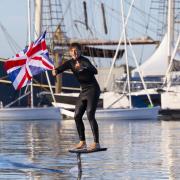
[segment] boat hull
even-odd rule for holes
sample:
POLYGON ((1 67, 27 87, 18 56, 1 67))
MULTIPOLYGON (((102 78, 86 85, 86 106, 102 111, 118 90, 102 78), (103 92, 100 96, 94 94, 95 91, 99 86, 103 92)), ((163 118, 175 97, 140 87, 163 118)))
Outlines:
POLYGON ((60 108, 50 107, 44 107, 38 108, 34 107, 36 108, 4 108, 0 109, 0 120, 59 120, 61 119, 61 115, 60 108))
POLYGON ((123 109, 109 109, 97 110, 96 113, 96 118, 99 119, 110 119, 129 120, 145 120, 154 119, 156 120, 158 116, 158 113, 160 108, 158 107, 152 107, 150 108, 141 108, 123 109))
MULTIPOLYGON (((126 120, 146 120, 155 119, 155 120, 158 118, 160 107, 158 106, 154 107, 148 107, 140 108, 124 109, 120 108, 102 109, 97 109, 96 113, 95 115, 96 119, 108 119, 113 120, 111 119, 126 120)), ((62 108, 62 114, 63 114, 68 117, 74 117, 74 112, 66 110, 62 108)), ((87 117, 86 112, 83 117, 83 119, 87 119, 87 117)))

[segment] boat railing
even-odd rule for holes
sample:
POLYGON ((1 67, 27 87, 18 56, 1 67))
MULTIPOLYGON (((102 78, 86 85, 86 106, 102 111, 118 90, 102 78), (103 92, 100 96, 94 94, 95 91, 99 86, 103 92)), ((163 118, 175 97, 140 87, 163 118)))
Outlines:
MULTIPOLYGON (((145 81, 145 82, 147 89, 157 89, 162 88, 163 84, 163 81, 145 81)), ((117 92, 123 92, 124 88, 125 84, 126 86, 126 81, 124 80, 117 80, 114 82, 113 89, 117 92)), ((143 87, 143 83, 140 81, 130 81, 131 89, 132 92, 139 91, 137 90, 141 90, 145 89, 143 87)), ((173 79, 171 82, 171 86, 175 86, 180 85, 180 79, 173 79)))
MULTIPOLYGON (((145 82, 147 89, 152 89, 152 88, 156 89, 157 88, 161 88, 163 84, 163 81, 145 81, 145 82)), ((141 90, 145 89, 143 87, 143 83, 140 81, 130 81, 131 89, 132 92, 139 91, 137 90, 141 90)), ((122 92, 124 88, 125 84, 126 86, 126 81, 118 80, 116 80, 114 86, 115 91, 122 92)))
POLYGON ((4 106, 4 108, 9 108, 10 107, 18 101, 27 96, 30 94, 30 91, 25 94, 21 96, 15 100, 4 106))

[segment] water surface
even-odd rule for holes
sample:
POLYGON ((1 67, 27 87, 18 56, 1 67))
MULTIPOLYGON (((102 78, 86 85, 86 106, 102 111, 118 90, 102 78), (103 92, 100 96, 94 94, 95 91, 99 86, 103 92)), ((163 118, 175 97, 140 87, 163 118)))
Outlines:
MULTIPOLYGON (((111 120, 99 120, 100 136, 101 146, 108 148, 108 151, 82 155, 82 162, 83 170, 81 179, 99 179, 116 180, 123 179, 132 180, 147 179, 151 180, 164 179, 180 179, 180 121, 151 121, 147 120, 135 121, 111 120)), ((40 180, 78 179, 78 175, 76 165, 76 155, 68 152, 72 145, 78 141, 78 138, 75 125, 74 120, 50 121, 0 121, 0 179, 3 180, 22 180, 33 180, 31 179, 40 180)), ((93 139, 88 120, 83 122, 85 122, 87 142, 89 145, 93 139)))

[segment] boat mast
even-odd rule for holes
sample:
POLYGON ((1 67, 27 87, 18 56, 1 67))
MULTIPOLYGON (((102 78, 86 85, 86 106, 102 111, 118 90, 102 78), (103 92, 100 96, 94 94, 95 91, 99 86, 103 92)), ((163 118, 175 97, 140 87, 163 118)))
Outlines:
MULTIPOLYGON (((167 58, 166 60, 169 67, 170 64, 172 51, 172 47, 174 35, 174 0, 168 0, 168 8, 167 23, 167 33, 168 43, 167 41, 168 45, 167 43, 168 49, 167 49, 168 51, 167 58)), ((170 85, 168 85, 170 82, 170 73, 171 72, 167 71, 166 78, 164 79, 168 80, 166 82, 168 86, 170 85)), ((167 69, 169 69, 168 66, 167 69)))
POLYGON ((167 56, 168 64, 170 63, 170 62, 172 50, 172 48, 171 50, 174 38, 174 0, 168 0, 168 11, 167 24, 167 28, 168 44, 168 58, 167 56))
MULTIPOLYGON (((30 0, 27 1, 28 7, 28 44, 30 47, 31 39, 31 9, 30 0)), ((35 107, 34 106, 33 97, 33 85, 32 81, 34 80, 31 79, 30 87, 31 97, 31 108, 35 107)))
POLYGON ((131 92, 130 82, 130 78, 129 65, 127 51, 127 42, 126 38, 127 40, 126 28, 124 14, 124 8, 123 1, 121 0, 121 10, 122 16, 121 14, 122 18, 123 27, 123 31, 124 43, 125 41, 124 45, 125 53, 126 69, 127 79, 128 84, 129 100, 129 107, 132 108, 131 92))
POLYGON ((41 32, 42 23, 41 18, 42 20, 42 12, 41 14, 42 10, 42 0, 35 0, 35 26, 34 39, 37 39, 40 35, 42 31, 41 32))

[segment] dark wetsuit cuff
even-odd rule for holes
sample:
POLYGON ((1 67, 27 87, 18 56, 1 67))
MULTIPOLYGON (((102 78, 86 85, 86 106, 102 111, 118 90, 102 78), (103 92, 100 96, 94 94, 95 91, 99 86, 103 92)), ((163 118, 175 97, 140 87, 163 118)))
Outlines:
POLYGON ((55 74, 58 75, 58 70, 59 69, 55 68, 55 74))

